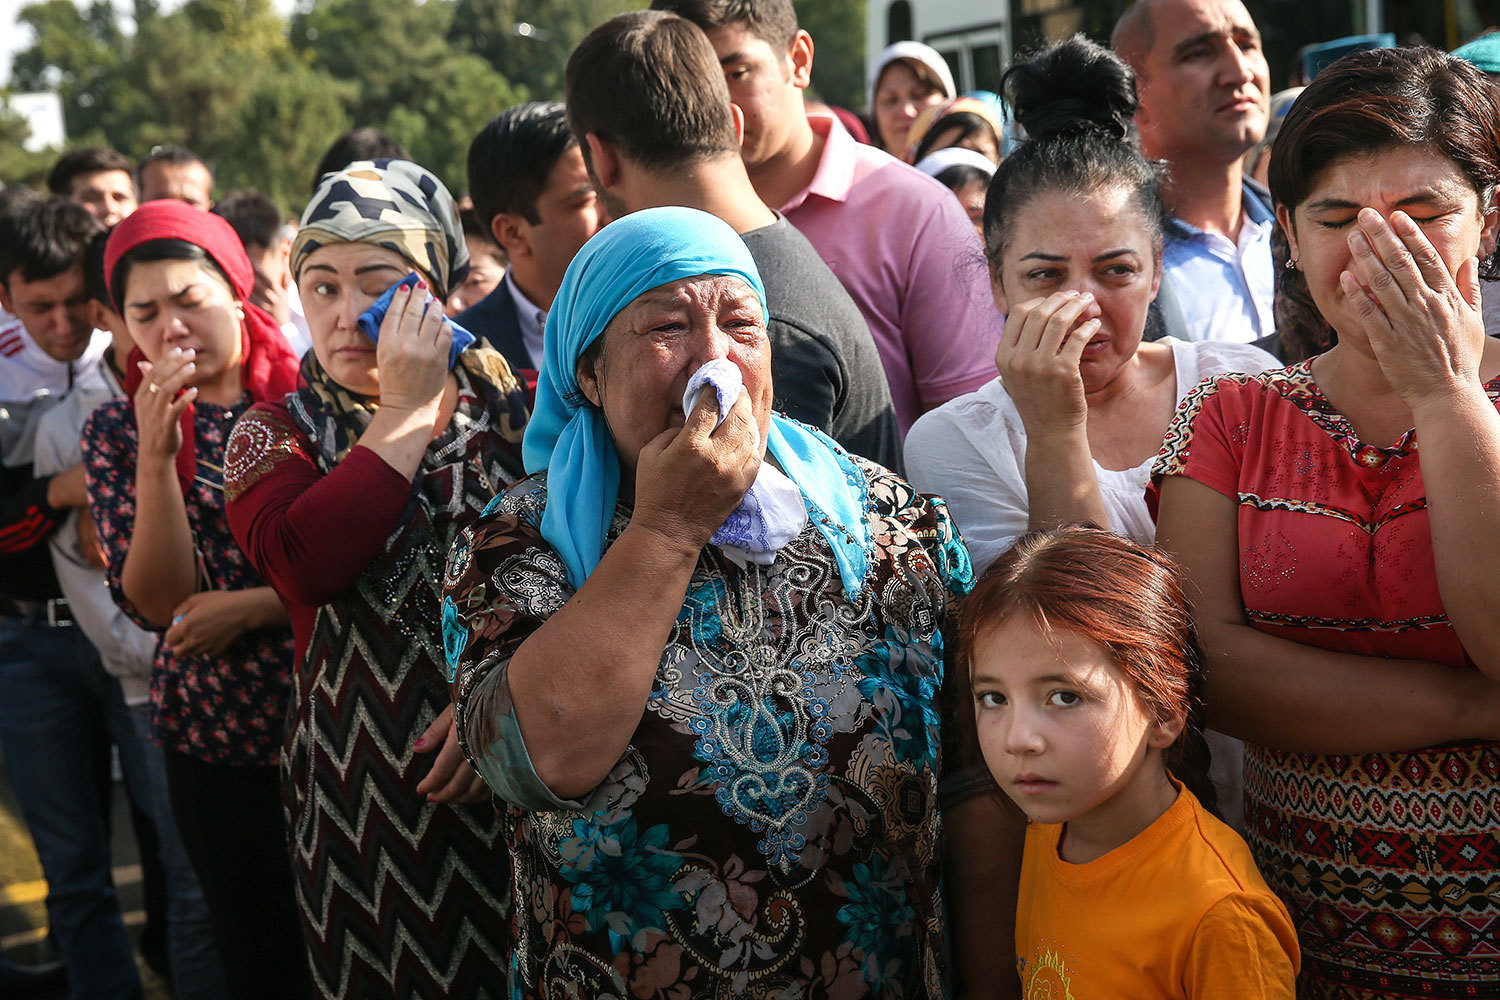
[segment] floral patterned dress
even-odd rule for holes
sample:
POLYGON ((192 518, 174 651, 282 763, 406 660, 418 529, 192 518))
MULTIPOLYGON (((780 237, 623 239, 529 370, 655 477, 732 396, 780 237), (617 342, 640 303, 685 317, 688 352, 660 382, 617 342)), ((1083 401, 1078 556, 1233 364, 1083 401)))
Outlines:
MULTIPOLYGON (((151 736, 164 748, 208 763, 242 766, 268 766, 278 764, 289 697, 294 650, 290 627, 251 630, 238 637, 219 656, 179 656, 163 644, 158 644, 151 679, 151 736)), ((164 631, 142 617, 124 593, 121 580, 136 515, 135 481, 139 437, 129 400, 113 400, 96 409, 83 428, 82 447, 87 489, 102 549, 107 554, 107 580, 116 603, 142 628, 164 631)), ((197 470, 184 504, 199 558, 203 589, 238 591, 266 585, 230 533, 224 510, 222 455, 233 423, 252 404, 248 394, 233 409, 198 401, 194 407, 197 470)))
MULTIPOLYGON (((872 550, 866 587, 850 600, 827 542, 810 525, 767 566, 738 569, 710 547, 700 557, 635 738, 606 780, 581 801, 558 800, 532 769, 511 706, 506 671, 516 648, 573 595, 563 563, 539 533, 547 498, 545 474, 524 480, 499 497, 455 543, 445 583, 445 631, 459 724, 470 759, 509 805, 504 817, 514 890, 511 996, 519 998, 943 997, 944 929, 939 870, 940 697, 955 600, 973 586, 970 560, 941 499, 921 496, 895 475, 863 462, 872 550)), ((616 511, 608 541, 624 530, 630 511, 622 504, 616 511)))

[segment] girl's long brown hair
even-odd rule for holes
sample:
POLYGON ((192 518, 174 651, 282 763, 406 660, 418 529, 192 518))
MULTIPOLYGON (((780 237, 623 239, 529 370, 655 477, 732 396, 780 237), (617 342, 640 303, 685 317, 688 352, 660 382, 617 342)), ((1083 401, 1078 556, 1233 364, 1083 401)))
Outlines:
POLYGON ((1070 526, 1027 534, 986 571, 964 603, 959 639, 960 684, 959 725, 970 755, 978 752, 970 678, 975 640, 1018 614, 1033 616, 1046 630, 1062 629, 1104 647, 1158 719, 1185 718, 1183 734, 1164 754, 1164 762, 1173 775, 1216 815, 1215 792, 1208 774, 1210 754, 1202 732, 1202 658, 1190 609, 1174 565, 1164 554, 1144 548, 1112 532, 1089 526, 1070 526))

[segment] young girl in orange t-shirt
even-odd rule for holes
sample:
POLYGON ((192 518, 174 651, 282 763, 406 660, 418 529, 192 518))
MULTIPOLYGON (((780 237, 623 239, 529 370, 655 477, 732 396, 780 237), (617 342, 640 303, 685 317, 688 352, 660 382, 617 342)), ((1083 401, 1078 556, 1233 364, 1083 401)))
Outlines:
POLYGON ((1243 840, 1204 806, 1214 794, 1207 778, 1208 753, 1198 726, 1200 657, 1187 602, 1168 560, 1105 530, 1071 527, 1025 536, 985 574, 966 603, 961 642, 972 688, 978 745, 997 784, 1029 816, 1015 929, 1017 961, 1026 1000, 1229 997, 1239 1000, 1292 997, 1300 953, 1288 912, 1263 881, 1243 840))

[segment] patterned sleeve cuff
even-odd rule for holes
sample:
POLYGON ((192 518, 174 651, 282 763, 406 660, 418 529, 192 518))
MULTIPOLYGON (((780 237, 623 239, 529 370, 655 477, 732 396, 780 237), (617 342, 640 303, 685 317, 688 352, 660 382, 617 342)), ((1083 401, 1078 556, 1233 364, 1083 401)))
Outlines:
POLYGON ((462 694, 455 705, 455 716, 462 746, 472 765, 500 799, 519 809, 538 812, 582 809, 583 802, 560 798, 551 791, 535 771, 513 708, 508 681, 509 657, 500 662, 479 664, 474 669, 484 674, 471 684, 461 685, 462 694))
POLYGON ((251 409, 236 423, 226 444, 224 467, 224 493, 227 501, 234 502, 282 462, 297 459, 306 460, 293 427, 260 409, 251 409))

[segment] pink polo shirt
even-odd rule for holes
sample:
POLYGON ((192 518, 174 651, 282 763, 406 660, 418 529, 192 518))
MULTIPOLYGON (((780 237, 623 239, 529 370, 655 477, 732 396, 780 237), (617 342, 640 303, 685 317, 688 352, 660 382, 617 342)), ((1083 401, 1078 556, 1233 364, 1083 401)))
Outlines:
POLYGON ((902 436, 923 411, 976 389, 996 377, 994 358, 1003 321, 993 304, 982 247, 969 219, 953 194, 940 183, 874 147, 860 144, 829 115, 808 115, 810 126, 827 140, 818 168, 808 188, 780 207, 783 213, 806 237, 844 285, 866 319, 883 362, 902 436))

